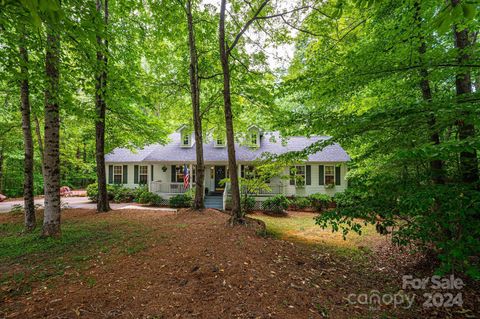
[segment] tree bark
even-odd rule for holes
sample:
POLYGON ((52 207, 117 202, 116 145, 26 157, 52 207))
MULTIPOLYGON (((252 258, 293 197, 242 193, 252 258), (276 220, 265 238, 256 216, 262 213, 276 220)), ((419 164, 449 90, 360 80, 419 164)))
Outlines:
MULTIPOLYGON (((418 28, 420 44, 418 48, 420 65, 423 65, 423 61, 426 51, 426 45, 425 40, 421 32, 422 29, 420 1, 415 1, 414 5, 415 9, 415 16, 414 18, 418 28)), ((444 162, 440 159, 432 159, 430 162, 430 173, 432 184, 445 184, 444 162)), ((423 99, 429 106, 432 102, 432 93, 429 79, 428 78, 429 74, 427 68, 422 66, 419 70, 420 78, 420 87, 423 99)), ((428 123, 430 135, 430 141, 436 146, 440 145, 440 135, 436 126, 436 116, 432 110, 428 119, 428 123)))
POLYGON ((42 236, 47 237, 57 237, 61 235, 60 206, 60 169, 59 146, 59 69, 60 43, 60 37, 57 31, 51 25, 47 23, 46 57, 45 58, 46 81, 45 96, 45 128, 44 137, 45 141, 44 152, 44 168, 45 200, 44 219, 43 223, 42 236))
POLYGON ((191 93, 193 117, 195 139, 196 157, 196 175, 195 196, 193 204, 194 209, 204 209, 204 180, 205 172, 203 150, 203 143, 202 120, 200 110, 200 84, 198 70, 198 59, 195 36, 191 0, 187 0, 186 9, 188 26, 189 38, 190 64, 189 70, 191 93))
POLYGON ((0 147, 0 194, 4 193, 3 192, 3 173, 3 164, 4 160, 3 149, 4 148, 0 147))
POLYGON ((19 51, 20 55, 20 72, 21 78, 20 89, 21 103, 22 125, 24 144, 24 215, 24 228, 26 232, 30 232, 34 230, 36 225, 36 221, 34 201, 34 176, 33 172, 34 168, 34 156, 33 141, 31 127, 31 112, 29 88, 28 53, 24 43, 25 35, 21 35, 19 51))
POLYGON ((221 3, 219 23, 219 34, 220 56, 223 74, 223 87, 224 111, 227 141, 227 147, 230 177, 232 202, 232 207, 230 223, 231 225, 240 224, 245 222, 243 213, 241 209, 240 200, 239 184, 236 160, 235 152, 233 120, 231 105, 230 71, 229 64, 229 54, 225 39, 225 22, 226 0, 222 0, 221 3))
MULTIPOLYGON (((462 178, 462 182, 469 184, 478 182, 479 176, 477 155, 476 151, 460 151, 460 163, 462 178)), ((454 43, 455 47, 458 51, 458 56, 457 58, 459 65, 464 65, 468 63, 470 57, 467 51, 471 48, 471 43, 469 39, 469 30, 465 28, 460 30, 458 25, 454 25, 454 43)), ((460 103, 464 96, 472 93, 472 87, 471 74, 469 70, 463 68, 456 74, 456 93, 460 103)), ((463 111, 462 116, 457 122, 458 130, 458 134, 460 141, 461 141, 475 137, 475 128, 471 120, 472 114, 467 111, 463 111)), ((461 0, 451 0, 452 6, 455 7, 460 4, 461 0)))
POLYGON ((38 118, 35 114, 34 118, 35 122, 35 129, 38 145, 41 160, 42 168, 42 172, 43 174, 44 162, 44 152, 43 141, 40 128, 40 123, 38 118))
MULTIPOLYGON (((102 38, 98 33, 97 38, 98 51, 97 52, 97 64, 96 87, 95 99, 96 109, 96 165, 98 191, 97 208, 97 212, 106 212, 110 210, 108 198, 106 173, 105 162, 105 125, 106 103, 105 97, 107 76, 107 58, 106 54, 107 46, 107 40, 102 38)), ((104 30, 106 30, 108 19, 108 0, 103 0, 103 22, 104 30)), ((96 0, 96 7, 98 16, 102 16, 102 0, 96 0)))

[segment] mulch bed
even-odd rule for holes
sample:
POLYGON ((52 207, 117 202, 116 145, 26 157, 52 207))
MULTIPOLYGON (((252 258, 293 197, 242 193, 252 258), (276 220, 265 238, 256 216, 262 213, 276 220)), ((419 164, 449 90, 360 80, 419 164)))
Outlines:
POLYGON ((200 213, 182 210, 178 213, 130 210, 122 210, 101 214, 88 210, 69 210, 64 215, 63 219, 94 219, 110 221, 133 220, 155 229, 149 235, 149 244, 146 249, 134 255, 118 255, 113 258, 92 260, 87 270, 75 276, 58 277, 50 286, 39 282, 30 293, 0 302, 0 319, 3 313, 6 318, 287 318, 351 318, 360 317, 377 318, 386 313, 399 318, 426 317, 423 311, 386 308, 373 311, 362 305, 349 305, 346 299, 350 293, 367 292, 373 289, 398 289, 398 275, 366 268, 356 261, 349 262, 345 257, 334 256, 318 247, 258 236, 254 228, 238 226, 233 228, 225 226, 229 216, 217 211, 207 209, 200 213), (96 284, 92 286, 86 285, 86 277, 96 284))

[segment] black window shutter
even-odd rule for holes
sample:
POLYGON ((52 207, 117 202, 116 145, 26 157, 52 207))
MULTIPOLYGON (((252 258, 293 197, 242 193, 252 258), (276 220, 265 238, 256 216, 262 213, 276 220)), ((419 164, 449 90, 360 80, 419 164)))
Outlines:
POLYGON ((151 181, 155 180, 154 179, 154 167, 155 166, 151 165, 151 181))
POLYGON ((335 169, 335 184, 337 185, 341 185, 341 168, 340 166, 336 166, 335 169))
POLYGON ((310 165, 306 165, 306 185, 311 185, 311 167, 310 165))
POLYGON ((319 165, 319 185, 324 185, 324 165, 319 165))
POLYGON ((108 182, 109 184, 113 184, 113 165, 109 165, 108 168, 108 182))
POLYGON ((241 167, 241 177, 244 178, 245 176, 245 166, 243 165, 239 166, 241 167))
POLYGON ((123 165, 123 184, 127 184, 128 182, 128 165, 123 165))
POLYGON ((171 165, 171 182, 176 182, 176 167, 175 165, 171 165))
POLYGON ((134 165, 134 184, 138 184, 139 180, 139 167, 138 165, 134 165))

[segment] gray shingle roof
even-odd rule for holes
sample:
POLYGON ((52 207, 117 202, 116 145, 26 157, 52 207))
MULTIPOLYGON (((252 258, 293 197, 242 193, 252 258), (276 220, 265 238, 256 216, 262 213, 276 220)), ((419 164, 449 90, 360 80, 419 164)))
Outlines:
MULTIPOLYGON (((180 133, 174 133, 170 135, 170 143, 165 145, 157 144, 149 145, 134 152, 125 148, 118 148, 106 155, 105 162, 143 162, 195 162, 195 145, 191 147, 187 148, 180 147, 180 133)), ((327 136, 299 137, 290 137, 283 144, 278 132, 272 132, 263 134, 261 141, 261 147, 257 149, 248 147, 243 145, 236 144, 236 153, 237 161, 242 162, 249 162, 260 158, 263 152, 268 152, 274 154, 281 154, 290 151, 300 151, 317 141, 329 139, 327 136)), ((351 159, 339 144, 335 143, 326 147, 321 151, 309 156, 308 161, 313 162, 345 162, 351 159)), ((204 144, 204 157, 206 162, 223 162, 228 161, 227 151, 226 147, 219 148, 214 146, 214 141, 204 144)))

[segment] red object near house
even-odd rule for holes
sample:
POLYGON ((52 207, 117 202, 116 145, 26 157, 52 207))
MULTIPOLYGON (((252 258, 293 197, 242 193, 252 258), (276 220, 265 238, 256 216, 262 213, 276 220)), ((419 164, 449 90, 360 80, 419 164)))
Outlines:
POLYGON ((71 195, 72 193, 71 189, 67 186, 62 186, 60 189, 60 196, 64 196, 67 197, 71 195))
POLYGON ((0 202, 4 201, 7 197, 5 195, 1 194, 0 195, 0 202))

